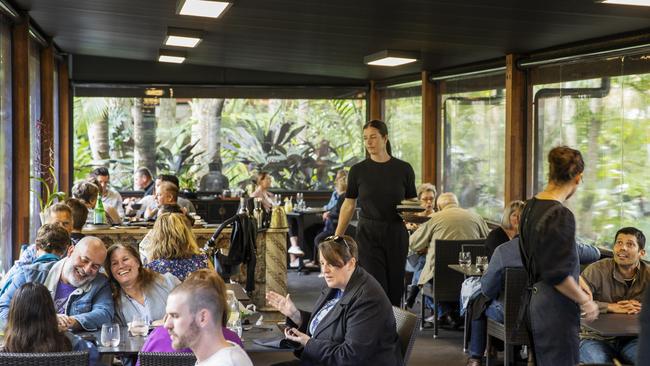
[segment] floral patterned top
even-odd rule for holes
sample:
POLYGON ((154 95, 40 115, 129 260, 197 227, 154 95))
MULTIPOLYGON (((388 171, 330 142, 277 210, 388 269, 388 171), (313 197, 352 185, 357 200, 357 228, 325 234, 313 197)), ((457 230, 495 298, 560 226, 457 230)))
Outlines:
POLYGON ((203 253, 199 254, 196 254, 189 258, 167 259, 154 259, 144 266, 162 274, 170 272, 181 281, 184 281, 189 274, 197 270, 205 268, 209 268, 209 260, 207 255, 203 253))

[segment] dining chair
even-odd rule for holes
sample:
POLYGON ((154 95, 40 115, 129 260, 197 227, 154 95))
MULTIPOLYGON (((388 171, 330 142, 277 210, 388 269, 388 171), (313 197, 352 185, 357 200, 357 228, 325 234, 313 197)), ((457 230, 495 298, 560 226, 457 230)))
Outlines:
POLYGON ((85 366, 89 365, 89 353, 86 351, 76 351, 72 352, 62 352, 40 353, 8 353, 0 352, 0 366, 85 366))
POLYGON ((192 353, 180 353, 158 352, 140 352, 138 355, 141 366, 194 366, 196 363, 196 356, 192 353))
POLYGON ((397 331, 400 342, 400 346, 403 357, 403 364, 406 365, 415 342, 415 332, 418 327, 419 319, 415 314, 397 307, 393 306, 393 313, 395 317, 397 331))

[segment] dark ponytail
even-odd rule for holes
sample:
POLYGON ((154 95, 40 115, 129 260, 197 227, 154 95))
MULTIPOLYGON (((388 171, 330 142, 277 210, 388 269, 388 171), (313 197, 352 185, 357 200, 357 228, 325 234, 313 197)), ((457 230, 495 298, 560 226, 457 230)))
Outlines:
MULTIPOLYGON (((386 123, 380 120, 372 120, 368 122, 363 126, 363 130, 364 130, 370 127, 377 129, 382 137, 387 137, 388 133, 388 129, 386 123)), ((392 157, 392 152, 391 145, 389 140, 387 140, 386 147, 386 148, 388 155, 392 157)), ((367 150, 366 151, 366 158, 369 158, 370 156, 367 150)))

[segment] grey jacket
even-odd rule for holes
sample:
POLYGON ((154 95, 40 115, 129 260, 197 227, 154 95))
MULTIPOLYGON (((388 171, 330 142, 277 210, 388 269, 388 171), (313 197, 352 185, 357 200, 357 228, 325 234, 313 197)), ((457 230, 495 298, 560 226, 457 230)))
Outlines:
MULTIPOLYGON (((149 313, 149 321, 162 320, 166 312, 166 303, 168 295, 180 282, 172 273, 166 273, 157 276, 151 287, 145 291, 145 305, 149 313)), ((121 291, 119 304, 115 310, 115 321, 122 325, 126 325, 137 315, 142 317, 146 314, 141 314, 133 302, 134 300, 129 298, 124 291, 121 291)))

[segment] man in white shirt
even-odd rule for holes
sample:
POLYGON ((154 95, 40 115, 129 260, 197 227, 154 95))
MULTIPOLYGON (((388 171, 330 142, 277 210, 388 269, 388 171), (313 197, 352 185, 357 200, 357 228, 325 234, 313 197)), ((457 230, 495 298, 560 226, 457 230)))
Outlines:
POLYGON ((104 206, 114 207, 117 211, 120 217, 124 217, 124 209, 122 203, 122 199, 121 195, 110 187, 110 175, 108 169, 105 167, 100 167, 93 170, 90 175, 97 180, 100 186, 102 194, 101 198, 104 206))
MULTIPOLYGON (((172 347, 176 349, 191 348, 197 359, 197 366, 252 366, 252 362, 244 350, 234 343, 225 340, 222 330, 222 325, 226 304, 224 295, 219 293, 219 289, 209 281, 189 278, 174 289, 169 295, 167 300, 165 321, 164 326, 167 330, 172 340, 172 347)), ((225 291, 225 287, 222 283, 220 291, 225 291)))

